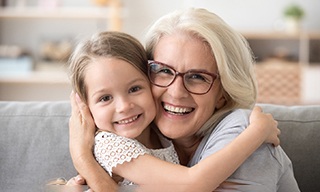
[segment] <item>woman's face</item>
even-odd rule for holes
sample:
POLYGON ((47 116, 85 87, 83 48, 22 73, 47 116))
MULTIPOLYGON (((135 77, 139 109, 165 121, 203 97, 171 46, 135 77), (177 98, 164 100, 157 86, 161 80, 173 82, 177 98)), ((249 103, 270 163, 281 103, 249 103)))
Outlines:
MULTIPOLYGON (((203 95, 197 95, 189 93, 185 88, 181 77, 177 77, 173 83, 168 87, 163 88, 153 85, 152 88, 153 94, 157 104, 157 109, 158 109, 155 121, 161 132, 166 136, 172 139, 189 139, 194 137, 196 133, 207 120, 211 117, 215 110, 217 108, 224 104, 224 100, 222 97, 219 78, 215 80, 212 87, 209 92, 203 95)), ((203 43, 200 39, 184 34, 179 33, 172 35, 166 35, 161 38, 154 51, 154 60, 161 62, 170 66, 179 72, 185 72, 191 69, 197 70, 201 70, 212 73, 216 73, 218 72, 215 60, 208 46, 203 43)))

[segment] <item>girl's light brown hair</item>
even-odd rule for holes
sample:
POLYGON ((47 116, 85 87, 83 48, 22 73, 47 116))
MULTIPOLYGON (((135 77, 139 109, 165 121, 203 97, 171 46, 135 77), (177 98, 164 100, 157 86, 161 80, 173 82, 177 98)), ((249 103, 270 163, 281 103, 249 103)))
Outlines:
POLYGON ((148 62, 145 50, 142 44, 135 38, 125 33, 119 32, 107 31, 105 32, 101 32, 94 35, 88 40, 79 43, 70 57, 68 62, 69 66, 69 75, 73 89, 80 97, 84 102, 87 102, 87 90, 85 82, 85 73, 86 69, 89 64, 93 64, 95 59, 103 57, 110 58, 115 58, 123 60, 131 64, 139 70, 143 74, 147 77, 147 62, 148 62))

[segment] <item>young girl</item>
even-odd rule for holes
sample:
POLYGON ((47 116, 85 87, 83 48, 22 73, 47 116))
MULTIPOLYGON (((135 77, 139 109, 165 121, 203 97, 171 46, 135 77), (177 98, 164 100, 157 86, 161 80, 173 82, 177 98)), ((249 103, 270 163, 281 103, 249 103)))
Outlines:
MULTIPOLYGON (((70 68, 72 85, 74 90, 81 100, 85 102, 89 108, 97 128, 95 140, 94 153, 96 159, 103 168, 111 175, 117 175, 126 178, 119 183, 125 185, 134 183, 140 185, 156 185, 161 188, 170 185, 170 189, 189 190, 193 187, 199 191, 212 191, 241 165, 264 141, 278 144, 278 130, 273 125, 270 130, 270 121, 256 108, 251 117, 251 121, 264 118, 263 125, 259 126, 250 126, 239 136, 226 147, 190 168, 179 165, 177 155, 171 142, 164 138, 151 123, 156 114, 156 110, 147 75, 147 68, 148 62, 143 46, 134 38, 126 34, 118 32, 103 32, 94 36, 89 40, 79 44, 70 59, 70 68), (215 175, 215 180, 206 181, 207 175, 215 175)), ((83 175, 89 185, 96 191, 101 191, 90 185, 91 177, 86 177, 86 168, 74 166, 83 175)), ((82 158, 72 154, 72 158, 82 158)))
MULTIPOLYGON (((127 34, 114 32, 105 32, 94 36, 91 40, 79 45, 70 60, 71 76, 73 87, 80 96, 88 105, 97 127, 97 132, 95 139, 94 155, 100 164, 111 176, 113 171, 119 175, 118 166, 131 161, 142 155, 148 154, 178 165, 179 161, 177 155, 171 142, 165 138, 154 129, 152 129, 150 124, 155 116, 156 110, 147 75, 147 61, 145 52, 143 46, 135 39, 127 34)), ((121 184, 131 184, 131 181, 125 181, 121 184)))

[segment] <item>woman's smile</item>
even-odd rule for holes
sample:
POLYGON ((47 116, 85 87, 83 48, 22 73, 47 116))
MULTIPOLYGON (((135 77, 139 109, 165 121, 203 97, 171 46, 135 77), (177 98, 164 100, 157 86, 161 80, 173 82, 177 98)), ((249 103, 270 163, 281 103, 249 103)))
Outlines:
POLYGON ((165 111, 171 114, 176 115, 182 115, 187 114, 193 111, 194 109, 195 108, 183 107, 179 107, 171 105, 168 104, 163 102, 162 105, 165 111))

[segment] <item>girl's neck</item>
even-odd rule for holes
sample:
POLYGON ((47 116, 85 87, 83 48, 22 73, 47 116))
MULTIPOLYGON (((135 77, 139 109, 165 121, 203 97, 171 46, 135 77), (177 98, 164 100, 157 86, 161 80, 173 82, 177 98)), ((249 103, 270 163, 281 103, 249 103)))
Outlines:
POLYGON ((192 137, 188 138, 182 139, 177 139, 173 140, 173 143, 175 147, 175 149, 179 157, 180 163, 182 165, 187 165, 193 156, 202 139, 202 137, 192 137))

